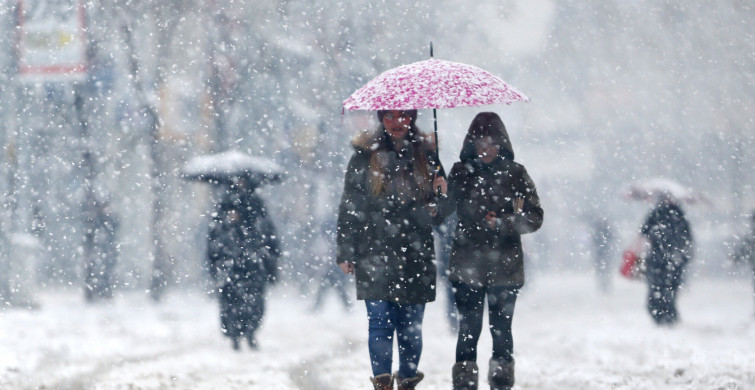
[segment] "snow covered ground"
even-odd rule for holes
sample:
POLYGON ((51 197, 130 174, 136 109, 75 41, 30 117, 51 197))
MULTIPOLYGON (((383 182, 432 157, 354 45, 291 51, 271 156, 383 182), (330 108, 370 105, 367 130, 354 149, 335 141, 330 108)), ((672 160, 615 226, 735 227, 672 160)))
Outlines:
MULTIPOLYGON (((40 310, 0 310, 0 389, 368 389, 370 372, 366 344, 366 315, 361 301, 350 314, 341 309, 333 296, 321 313, 311 313, 311 299, 298 297, 293 289, 281 286, 271 291, 268 312, 260 336, 261 350, 234 352, 220 333, 215 302, 202 294, 174 291, 163 303, 155 304, 142 295, 134 293, 118 297, 113 304, 86 305, 78 292, 42 294, 40 310)), ((680 297, 681 324, 672 329, 653 326, 644 308, 644 284, 616 279, 613 293, 607 296, 598 293, 591 273, 563 275, 536 275, 518 300, 514 325, 518 389, 755 389, 755 325, 751 288, 747 280, 692 280, 680 297)), ((448 331, 441 302, 428 305, 424 330, 425 346, 420 368, 427 376, 420 389, 451 389, 450 374, 456 340, 448 331)), ((481 375, 484 379, 491 347, 489 333, 482 336, 480 351, 481 375)))

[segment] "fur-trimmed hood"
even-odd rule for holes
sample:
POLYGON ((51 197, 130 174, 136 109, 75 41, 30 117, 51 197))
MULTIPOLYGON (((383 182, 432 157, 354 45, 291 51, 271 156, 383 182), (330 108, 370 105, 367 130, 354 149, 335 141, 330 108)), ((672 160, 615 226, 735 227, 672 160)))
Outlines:
MULTIPOLYGON (((364 130, 359 132, 352 140, 352 147, 358 151, 375 151, 379 149, 389 149, 389 138, 383 126, 379 126, 376 130, 364 130)), ((416 127, 411 130, 419 132, 418 140, 415 144, 415 146, 419 145, 421 151, 428 153, 434 153, 435 151, 434 134, 422 134, 416 127)))
POLYGON ((390 137, 381 125, 375 130, 358 134, 354 139, 352 143, 357 153, 363 155, 366 160, 369 173, 367 177, 370 182, 371 191, 374 195, 385 193, 401 197, 415 199, 427 197, 432 192, 431 183, 435 168, 435 161, 434 143, 432 139, 421 134, 416 127, 411 128, 413 133, 419 135, 405 148, 405 152, 398 152, 394 150, 390 137))

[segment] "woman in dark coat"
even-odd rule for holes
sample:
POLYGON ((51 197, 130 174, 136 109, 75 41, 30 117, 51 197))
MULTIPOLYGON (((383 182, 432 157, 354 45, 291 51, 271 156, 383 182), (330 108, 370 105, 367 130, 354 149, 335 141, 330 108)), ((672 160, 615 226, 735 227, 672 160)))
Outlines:
POLYGON ((433 217, 438 212, 431 204, 434 198, 433 189, 439 186, 446 189, 445 180, 440 177, 434 179, 435 165, 432 159, 434 153, 431 143, 422 138, 415 124, 417 111, 378 111, 380 125, 375 132, 363 134, 354 141, 355 151, 348 164, 338 218, 336 261, 345 273, 355 273, 356 279, 357 299, 366 301, 369 324, 369 349, 373 373, 372 381, 375 389, 392 389, 394 380, 398 381, 398 389, 413 389, 424 376, 417 368, 422 348, 421 329, 425 303, 435 300, 436 268, 434 264, 434 244, 431 223, 441 222, 433 217), (399 368, 395 377, 391 375, 394 332, 399 348, 399 368))
POLYGON ((478 389, 477 345, 482 329, 485 297, 488 301, 490 328, 493 341, 493 355, 489 362, 490 366, 488 379, 491 389, 509 389, 514 383, 513 341, 511 326, 516 297, 525 280, 522 247, 520 235, 533 232, 540 228, 543 220, 543 213, 534 184, 524 167, 514 161, 514 152, 503 122, 496 113, 485 112, 477 115, 470 125, 458 162, 453 166, 449 179, 449 196, 447 201, 441 203, 441 214, 446 215, 456 209, 458 220, 450 261, 449 280, 453 283, 460 322, 456 352, 456 363, 452 370, 454 389, 478 389))
POLYGON ((682 209, 675 198, 667 194, 662 196, 655 208, 651 211, 641 229, 641 234, 647 237, 650 244, 650 251, 646 260, 646 278, 649 288, 647 306, 651 316, 658 325, 674 325, 678 320, 678 313, 676 307, 677 292, 682 283, 683 273, 692 255, 693 247, 693 239, 689 224, 682 209))
POLYGON ((234 349, 239 350, 241 339, 245 337, 251 349, 258 349, 255 334, 261 323, 264 314, 266 285, 275 281, 277 277, 277 262, 279 255, 279 246, 274 227, 267 214, 262 200, 251 190, 242 195, 235 193, 222 202, 209 234, 208 251, 209 268, 218 288, 220 308, 221 327, 225 335, 230 338, 234 349))

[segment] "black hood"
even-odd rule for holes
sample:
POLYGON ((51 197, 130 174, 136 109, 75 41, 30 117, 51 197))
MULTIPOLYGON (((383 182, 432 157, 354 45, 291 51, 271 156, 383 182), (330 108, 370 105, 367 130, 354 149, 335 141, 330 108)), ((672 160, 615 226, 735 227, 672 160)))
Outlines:
POLYGON ((515 156, 513 148, 508 134, 504 124, 498 115, 492 112, 481 112, 472 121, 465 137, 462 149, 459 157, 461 161, 467 161, 476 159, 477 155, 474 144, 475 140, 483 136, 489 136, 500 145, 499 156, 505 159, 514 160, 515 156))

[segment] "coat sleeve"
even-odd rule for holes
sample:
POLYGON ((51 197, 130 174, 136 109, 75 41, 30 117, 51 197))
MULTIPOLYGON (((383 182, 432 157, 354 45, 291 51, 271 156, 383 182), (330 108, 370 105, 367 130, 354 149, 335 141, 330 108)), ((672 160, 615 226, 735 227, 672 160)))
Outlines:
POLYGON ((440 197, 438 201, 438 218, 442 224, 442 222, 456 211, 457 201, 461 196, 461 189, 463 185, 461 182, 461 173, 463 166, 459 163, 453 165, 450 175, 447 177, 448 187, 447 196, 440 197))
POLYGON ((365 207, 366 199, 368 193, 364 179, 368 168, 366 152, 357 151, 351 158, 346 169, 343 191, 338 211, 336 261, 338 263, 350 262, 355 263, 359 255, 357 247, 361 230, 366 222, 367 217, 365 207))
POLYGON ((536 231, 542 226, 543 220, 543 212, 534 182, 529 175, 524 167, 521 167, 521 172, 517 186, 517 196, 524 199, 523 209, 521 213, 516 213, 503 220, 500 230, 501 234, 506 235, 531 233, 536 231))

